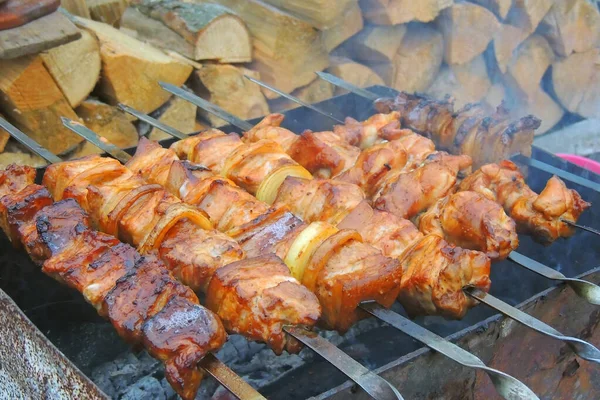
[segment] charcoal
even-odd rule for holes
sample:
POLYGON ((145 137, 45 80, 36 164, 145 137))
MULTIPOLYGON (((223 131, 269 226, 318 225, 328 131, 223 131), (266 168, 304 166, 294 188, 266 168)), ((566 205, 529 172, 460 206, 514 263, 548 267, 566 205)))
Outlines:
POLYGON ((149 376, 145 376, 126 389, 120 397, 120 400, 166 400, 165 392, 159 380, 149 376))

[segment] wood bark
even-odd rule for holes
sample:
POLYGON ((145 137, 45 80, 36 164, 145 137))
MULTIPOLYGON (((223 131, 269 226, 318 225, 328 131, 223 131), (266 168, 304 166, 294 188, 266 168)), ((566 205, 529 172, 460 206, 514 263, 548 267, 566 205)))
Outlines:
MULTIPOLYGON (((205 66, 194 73, 195 83, 193 88, 198 94, 231 113, 243 119, 249 119, 268 114, 269 110, 266 100, 261 91, 259 86, 245 78, 244 75, 249 75, 260 80, 260 76, 255 72, 244 68, 240 68, 230 65, 219 65, 218 64, 205 66)), ((202 113, 213 125, 222 125, 225 122, 214 116, 202 113)))
POLYGON ((447 95, 451 95, 455 100, 455 108, 457 109, 471 102, 477 102, 483 99, 488 92, 491 86, 491 82, 488 76, 487 70, 483 56, 479 56, 470 62, 462 65, 448 65, 444 66, 427 92, 432 96, 440 99, 447 95))
POLYGON ((444 10, 436 21, 438 27, 444 36, 445 46, 444 61, 449 64, 463 64, 472 60, 483 52, 500 28, 500 24, 493 13, 485 8, 471 3, 458 3, 451 7, 444 10))
POLYGON ((86 31, 81 31, 82 37, 75 41, 55 48, 41 54, 44 64, 50 73, 68 101, 71 107, 75 108, 85 100, 94 88, 99 79, 101 66, 100 51, 99 45, 94 35, 86 31))
POLYGON ((429 22, 434 20, 442 10, 452 6, 454 0, 421 0, 417 1, 413 0, 359 0, 365 19, 371 23, 381 25, 396 25, 412 21, 429 22))
POLYGON ((548 40, 556 53, 563 57, 569 56, 573 52, 584 52, 596 47, 600 46, 600 11, 589 0, 564 0, 555 3, 546 15, 539 26, 539 30, 548 40))
POLYGON ((45 67, 40 56, 26 56, 17 59, 0 61, 0 95, 0 108, 3 114, 20 129, 30 136, 44 147, 56 154, 62 153, 69 150, 82 141, 80 137, 64 127, 59 117, 63 116, 75 120, 79 119, 45 67))
POLYGON ((58 11, 45 16, 20 27, 0 31, 0 59, 12 59, 40 52, 78 39, 81 35, 79 30, 70 22, 68 18, 58 11))
POLYGON ((426 90, 430 87, 441 68, 444 51, 444 45, 442 35, 437 31, 428 25, 410 25, 404 38, 394 57, 394 76, 392 80, 392 85, 395 89, 410 92, 422 92, 426 90))
MULTIPOLYGON (((146 16, 161 22, 180 36, 183 40, 192 45, 193 52, 191 54, 183 53, 182 54, 195 60, 214 60, 225 63, 233 63, 248 62, 252 60, 252 47, 249 32, 242 20, 222 5, 206 3, 195 4, 172 0, 167 0, 159 2, 148 0, 143 0, 135 4, 135 8, 146 16)), ((160 40, 156 43, 160 46, 160 40)))
POLYGON ((159 82, 171 83, 176 86, 181 86, 191 74, 193 68, 189 65, 171 57, 149 45, 132 38, 109 25, 76 17, 76 21, 81 27, 94 33, 99 40, 102 63, 101 79, 97 91, 108 104, 124 103, 143 112, 150 112, 158 108, 169 99, 170 94, 159 86, 159 82))
POLYGON ((587 118, 600 118, 600 49, 596 48, 583 53, 573 53, 568 57, 553 64, 552 69, 552 81, 554 90, 557 97, 561 104, 568 110, 587 118))

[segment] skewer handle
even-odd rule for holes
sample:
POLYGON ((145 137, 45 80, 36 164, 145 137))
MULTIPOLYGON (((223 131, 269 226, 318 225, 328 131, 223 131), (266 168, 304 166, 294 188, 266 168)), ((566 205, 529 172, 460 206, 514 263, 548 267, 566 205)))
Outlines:
POLYGON ((379 319, 387 323, 438 352, 464 366, 485 371, 490 377, 499 394, 507 400, 518 398, 520 399, 539 400, 539 398, 524 384, 515 378, 498 370, 486 366, 478 357, 447 340, 441 337, 400 315, 390 310, 386 309, 374 302, 364 302, 359 306, 364 310, 379 319))
POLYGON ((355 382, 376 400, 401 400, 403 399, 399 392, 390 384, 384 379, 369 370, 335 346, 315 333, 299 327, 291 326, 286 326, 283 330, 298 340, 324 358, 353 381, 355 382))
POLYGON ((536 331, 567 343, 578 356, 589 361, 600 363, 600 351, 594 346, 587 342, 577 338, 564 335, 555 329, 539 320, 487 293, 475 288, 464 288, 466 294, 498 311, 507 316, 519 322, 536 331))

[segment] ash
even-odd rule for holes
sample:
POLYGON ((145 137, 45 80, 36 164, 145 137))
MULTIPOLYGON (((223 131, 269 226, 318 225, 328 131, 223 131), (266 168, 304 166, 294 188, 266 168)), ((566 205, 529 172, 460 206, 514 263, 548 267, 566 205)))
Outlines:
MULTIPOLYGON (((126 351, 113 360, 92 367, 89 376, 107 395, 114 399, 125 400, 169 400, 179 398, 166 380, 162 364, 150 356, 144 351, 137 353, 126 351)), ((317 356, 311 350, 306 348, 294 355, 285 353, 278 357, 264 344, 249 341, 239 335, 230 335, 222 349, 217 353, 217 357, 242 377, 252 386, 259 390, 304 365, 313 361, 317 356)), ((357 345, 357 336, 382 326, 379 322, 371 318, 359 322, 343 336, 331 331, 319 331, 320 335, 337 345, 357 345)), ((205 376, 196 399, 228 398, 228 392, 209 376, 205 376)))

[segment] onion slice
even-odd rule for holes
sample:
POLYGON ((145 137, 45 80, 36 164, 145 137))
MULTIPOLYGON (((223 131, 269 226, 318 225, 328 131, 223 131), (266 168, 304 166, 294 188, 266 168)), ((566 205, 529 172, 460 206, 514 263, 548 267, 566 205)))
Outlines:
POLYGON ((279 190, 285 179, 289 176, 307 179, 312 179, 310 172, 300 165, 296 164, 297 165, 285 165, 269 174, 260 184, 257 191, 256 198, 269 204, 273 204, 277 196, 279 190))
POLYGON ((362 237, 357 231, 353 230, 342 229, 325 240, 314 253, 310 259, 310 261, 306 266, 301 282, 305 286, 312 292, 315 292, 316 288, 316 284, 320 273, 336 250, 351 240, 363 241, 362 237))
POLYGON ((191 206, 184 203, 175 203, 170 206, 152 229, 141 242, 139 248, 140 253, 144 254, 155 249, 161 244, 164 237, 172 227, 176 225, 181 220, 186 218, 203 229, 210 230, 213 228, 208 216, 203 212, 191 206))
MULTIPOLYGON (((105 214, 106 210, 103 210, 100 221, 103 230, 108 234, 118 237, 118 223, 129 208, 139 199, 143 196, 163 189, 162 186, 155 184, 150 184, 146 185, 140 186, 130 191, 123 197, 119 201, 111 211, 105 214)), ((105 206, 110 206, 110 201, 105 206)))
POLYGON ((331 236, 338 232, 337 228, 325 222, 314 222, 304 229, 295 239, 287 253, 284 261, 290 270, 293 277, 302 282, 302 280, 306 267, 312 256, 322 243, 331 236))

